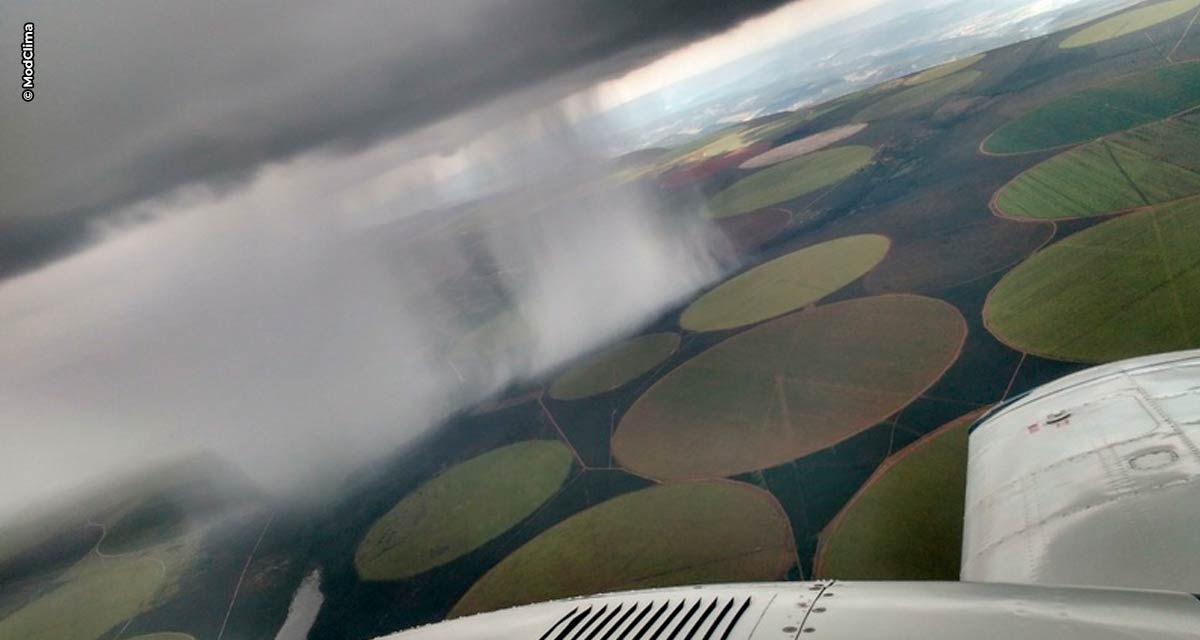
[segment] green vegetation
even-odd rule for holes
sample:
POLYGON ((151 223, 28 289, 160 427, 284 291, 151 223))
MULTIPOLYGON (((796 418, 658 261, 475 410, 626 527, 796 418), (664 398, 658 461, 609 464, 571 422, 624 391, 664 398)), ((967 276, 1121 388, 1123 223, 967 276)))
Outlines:
POLYGON ((596 354, 559 376, 552 384, 549 391, 552 397, 559 400, 573 400, 589 397, 615 389, 648 372, 678 350, 680 338, 676 333, 658 333, 633 338, 596 354))
POLYGON ((857 580, 958 580, 962 540, 968 448, 968 428, 986 409, 981 409, 960 417, 886 460, 823 533, 816 563, 818 577, 857 580))
POLYGON ((358 546, 355 555, 355 566, 362 580, 396 580, 412 576, 449 562, 474 550, 508 530, 535 511, 563 485, 571 470, 572 456, 565 446, 556 441, 529 441, 511 445, 489 452, 451 468, 419 488, 374 523, 358 546))
POLYGON ((1036 255, 1012 270, 992 291, 984 311, 985 324, 997 338, 1016 349, 1047 358, 1088 363, 1102 363, 1141 355, 1200 347, 1200 268, 1195 247, 1200 246, 1200 200, 1195 199, 1121 217, 1068 237, 1036 255))
POLYGON ((778 580, 797 562, 790 524, 774 496, 751 485, 728 482, 660 485, 618 497, 573 516, 547 530, 500 562, 479 580, 450 611, 451 618, 528 603, 617 590, 722 582, 778 580))
POLYGON ((795 310, 817 301, 849 284, 877 265, 888 252, 890 242, 886 237, 877 235, 859 235, 837 239, 800 250, 759 266, 730 280, 698 299, 685 310, 680 321, 682 327, 691 331, 712 331, 730 329, 763 321, 795 310))
POLYGON ((808 136, 792 142, 781 145, 759 154, 743 162, 738 168, 749 170, 763 168, 815 152, 858 134, 869 126, 864 123, 858 123, 841 126, 808 136))
POLYGON ((186 518, 181 506, 166 498, 156 497, 138 505, 122 516, 113 526, 109 527, 99 544, 100 553, 113 555, 131 552, 163 542, 182 535, 186 532, 186 518))
POLYGON ((782 464, 834 445, 877 424, 918 397, 957 359, 966 335, 965 321, 955 308, 946 303, 921 296, 895 295, 853 300, 786 316, 729 339, 688 361, 659 381, 630 408, 617 428, 612 447, 617 462, 641 475, 663 479, 695 479, 730 476, 782 464))
POLYGON ((19 638, 23 640, 60 640, 64 638, 91 640, 100 637, 113 627, 134 616, 150 610, 165 602, 178 591, 178 578, 191 563, 197 549, 199 534, 192 534, 165 544, 117 556, 89 555, 58 578, 54 588, 0 621, 0 638, 19 638))
POLYGON ((1053 224, 1017 223, 992 216, 983 216, 964 225, 942 225, 928 232, 922 228, 921 233, 903 241, 896 239, 886 259, 866 277, 865 284, 868 290, 879 293, 938 291, 965 283, 1014 265, 1027 257, 1050 240, 1054 232, 1053 224))
POLYGON ((882 119, 906 113, 963 90, 974 84, 982 75, 980 71, 968 70, 912 86, 897 93, 884 98, 860 112, 855 118, 856 120, 869 121, 882 119))
POLYGON ((824 150, 772 166, 739 181, 715 196, 710 204, 710 216, 718 218, 735 215, 790 201, 841 181, 870 164, 875 155, 875 149, 863 146, 848 146, 824 150))
POLYGON ((1193 116, 1168 120, 1140 129, 1097 141, 1062 153, 1032 168, 1003 187, 996 195, 994 207, 1002 215, 1015 218, 1058 219, 1104 215, 1176 200, 1200 193, 1200 117, 1193 116))
POLYGON ((1200 6, 1200 0, 1166 0, 1166 1, 1124 12, 1078 31, 1060 43, 1060 48, 1069 49, 1092 45, 1146 29, 1177 17, 1200 6))
POLYGON ((928 69, 911 76, 904 81, 904 86, 913 86, 923 84, 952 75, 973 66, 982 60, 986 54, 977 54, 928 69))
POLYGON ((1106 85, 1077 92, 1040 107, 1001 127, 983 142, 982 151, 993 154, 1016 154, 1050 149, 1092 140, 1109 134, 1144 125, 1178 114, 1200 103, 1200 63, 1187 63, 1149 70, 1106 85))

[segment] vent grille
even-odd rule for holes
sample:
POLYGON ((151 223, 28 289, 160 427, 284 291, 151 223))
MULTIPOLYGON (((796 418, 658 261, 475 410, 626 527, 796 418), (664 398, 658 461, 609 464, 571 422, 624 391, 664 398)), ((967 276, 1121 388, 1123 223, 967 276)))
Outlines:
POLYGON ((613 602, 582 605, 571 610, 542 634, 538 640, 729 640, 734 628, 749 606, 752 599, 748 597, 703 597, 641 602, 613 602))

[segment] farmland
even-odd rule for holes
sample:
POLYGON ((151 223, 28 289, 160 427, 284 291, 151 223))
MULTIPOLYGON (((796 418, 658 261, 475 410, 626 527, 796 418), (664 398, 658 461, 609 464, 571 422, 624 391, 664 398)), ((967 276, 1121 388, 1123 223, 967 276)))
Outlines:
POLYGON ((1185 198, 1200 193, 1200 118, 1192 116, 1164 121, 1140 129, 1099 140, 1063 153, 1036 166, 1014 179, 996 195, 994 207, 1002 215, 1015 218, 1059 219, 1106 215, 1185 198))
POLYGON ((957 358, 967 332, 961 315, 950 305, 930 298, 898 295, 859 299, 792 314, 728 339, 679 367, 658 382, 628 410, 613 438, 614 457, 624 466, 640 474, 660 479, 691 479, 720 477, 767 468, 830 447, 886 418, 930 387, 957 358))
POLYGON ((684 312, 680 321, 682 327, 690 331, 714 331, 734 328, 763 321, 800 308, 817 301, 859 278, 883 259, 891 245, 886 237, 875 235, 861 235, 842 238, 803 249, 760 266, 729 280, 692 303, 684 312))
POLYGON ((361 577, 367 580, 392 580, 408 577, 450 561, 473 550, 506 531, 541 505, 566 481, 572 465, 571 453, 561 444, 553 441, 536 441, 515 444, 483 455, 454 467, 410 494, 374 524, 359 545, 355 555, 355 564, 361 577))
POLYGON ((1166 0, 1146 6, 1139 7, 1104 20, 1074 33, 1060 43, 1060 49, 1070 49, 1089 46, 1141 31, 1172 19, 1200 7, 1200 0, 1166 0))
POLYGON ((616 345, 590 357, 556 378, 549 390, 551 397, 560 400, 576 400, 612 390, 648 372, 676 351, 680 342, 679 335, 672 333, 659 333, 638 337, 616 345))
POLYGON ((1056 148, 1093 140, 1100 137, 1167 118, 1200 105, 1200 63, 1191 62, 1139 72, 1101 86, 1082 90, 1039 107, 1004 125, 988 137, 982 144, 982 151, 993 154, 1019 154, 1056 148))
POLYGON ((886 97, 860 112, 855 119, 862 121, 871 121, 899 116, 931 104, 950 95, 966 90, 982 77, 981 71, 967 70, 947 76, 913 85, 886 97))
POLYGON ((768 493, 748 485, 729 482, 708 482, 658 486, 622 496, 568 518, 514 552, 475 583, 454 607, 450 616, 467 615, 521 604, 603 592, 618 588, 643 588, 716 582, 781 579, 796 562, 790 527, 776 500, 768 493))
POLYGON ((956 419, 886 460, 823 534, 817 562, 818 577, 858 580, 957 580, 959 572, 967 466, 967 429, 985 410, 979 409, 956 419))
POLYGON ((789 160, 759 171, 737 182, 714 197, 710 204, 710 215, 719 218, 736 215, 775 205, 781 205, 834 184, 852 175, 869 165, 875 154, 873 148, 862 146, 847 146, 828 149, 789 160))
POLYGON ((1071 236, 1049 247, 1015 268, 991 292, 985 312, 987 327, 1003 342, 1026 352, 1049 358, 1086 363, 1102 363, 1133 356, 1200 347, 1200 267, 1194 249, 1200 245, 1200 200, 1195 199, 1124 216, 1071 236))

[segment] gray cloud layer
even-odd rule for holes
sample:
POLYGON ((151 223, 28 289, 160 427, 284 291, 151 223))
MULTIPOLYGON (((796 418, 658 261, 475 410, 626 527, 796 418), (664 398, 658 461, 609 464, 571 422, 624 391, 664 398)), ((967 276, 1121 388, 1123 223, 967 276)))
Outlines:
POLYGON ((780 0, 729 2, 722 0, 460 0, 336 3, 303 1, 161 3, 149 1, 108 3, 48 2, 0 7, 0 33, 16 35, 25 21, 37 23, 37 99, 23 105, 16 90, 0 92, 5 151, 0 167, 0 276, 36 264, 86 239, 87 223, 120 205, 201 179, 217 186, 249 178, 263 163, 318 146, 360 148, 381 137, 412 129, 552 78, 557 81, 530 100, 543 100, 647 60, 687 41, 727 27, 746 17, 784 3, 780 0))

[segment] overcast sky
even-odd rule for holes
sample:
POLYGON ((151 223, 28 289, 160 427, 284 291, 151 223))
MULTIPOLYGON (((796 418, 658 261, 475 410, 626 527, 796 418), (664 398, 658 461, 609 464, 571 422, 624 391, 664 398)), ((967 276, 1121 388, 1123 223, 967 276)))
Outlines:
POLYGON ((342 472, 434 426, 447 414, 631 332, 722 275, 726 249, 700 223, 664 225, 660 203, 631 185, 611 185, 588 167, 596 151, 577 136, 572 121, 785 39, 869 10, 883 0, 807 0, 781 8, 781 0, 449 0, 382 3, 312 0, 159 2, 155 1, 0 3, 0 41, 14 58, 23 23, 35 22, 36 99, 22 103, 15 63, 0 92, 0 424, 7 445, 0 448, 0 522, 5 511, 101 477, 186 451, 217 450, 263 480, 291 486, 321 469, 342 472), (480 325, 458 294, 463 272, 480 251, 518 275, 501 277, 503 312, 519 314, 530 341, 464 371, 448 362, 456 344, 480 325), (484 217, 505 222, 473 229, 469 251, 458 234, 395 234, 395 221, 438 201, 470 165, 504 185, 534 185, 486 205, 484 217))
MULTIPOLYGON (((24 21, 36 23, 36 99, 24 105, 17 90, 0 91, 4 151, 0 166, 0 274, 57 254, 85 228, 78 223, 110 212, 114 207, 195 179, 219 183, 248 179, 261 164, 319 147, 360 148, 521 90, 537 87, 507 107, 516 113, 645 63, 681 45, 732 26, 745 18, 782 4, 782 0, 459 0, 331 3, 323 0, 270 0, 251 3, 210 0, 167 4, 153 1, 86 2, 7 2, 0 6, 0 32, 15 45, 24 21)), ((454 147, 471 132, 442 130, 436 143, 454 147)))

